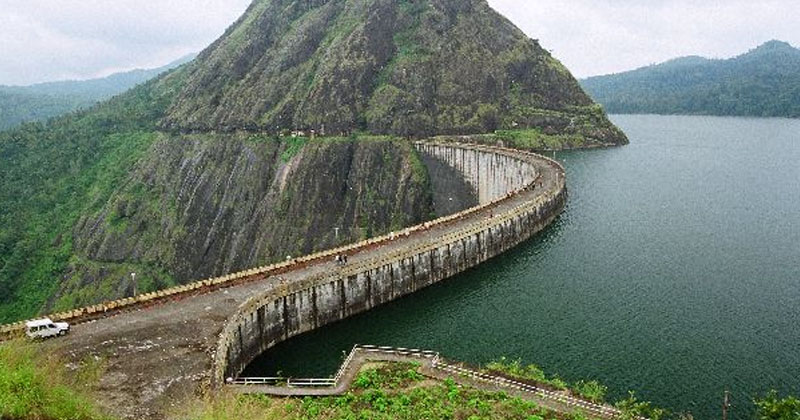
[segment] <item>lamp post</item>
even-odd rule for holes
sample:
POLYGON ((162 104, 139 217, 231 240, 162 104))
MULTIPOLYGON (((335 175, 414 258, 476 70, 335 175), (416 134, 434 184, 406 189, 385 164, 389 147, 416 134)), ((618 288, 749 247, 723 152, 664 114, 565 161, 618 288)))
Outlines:
POLYGON ((133 285, 133 296, 136 297, 137 293, 137 284, 135 279, 136 275, 136 273, 135 272, 131 272, 132 281, 133 285))
POLYGON ((724 395, 724 399, 722 411, 723 420, 728 420, 728 416, 730 408, 731 408, 730 399, 730 392, 726 390, 724 395))

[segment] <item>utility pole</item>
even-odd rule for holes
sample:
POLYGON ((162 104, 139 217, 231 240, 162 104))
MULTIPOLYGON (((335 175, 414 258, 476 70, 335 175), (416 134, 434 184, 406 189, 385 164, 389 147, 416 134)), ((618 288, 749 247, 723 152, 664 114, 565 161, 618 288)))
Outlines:
POLYGON ((722 419, 724 420, 728 420, 728 416, 730 407, 730 394, 726 389, 724 397, 724 401, 722 411, 723 416, 722 419))
POLYGON ((137 273, 133 272, 131 274, 133 286, 133 297, 136 297, 137 295, 137 286, 135 278, 137 273))

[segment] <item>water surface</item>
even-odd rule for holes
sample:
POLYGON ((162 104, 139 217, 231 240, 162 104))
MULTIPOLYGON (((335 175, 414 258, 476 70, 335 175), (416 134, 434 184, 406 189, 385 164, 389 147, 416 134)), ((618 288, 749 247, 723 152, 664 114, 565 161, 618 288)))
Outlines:
POLYGON ((718 418, 724 389, 733 391, 735 420, 751 417, 751 396, 775 389, 800 395, 800 120, 699 117, 616 116, 612 119, 629 135, 632 145, 620 148, 561 153, 557 157, 567 168, 571 197, 567 211, 552 227, 517 249, 453 279, 370 312, 283 343, 250 366, 248 374, 327 375, 336 370, 344 352, 357 343, 434 349, 451 358, 480 365, 503 355, 524 360, 570 380, 597 379, 607 384, 614 400, 633 388, 643 398, 676 411, 691 411, 697 419, 718 418))

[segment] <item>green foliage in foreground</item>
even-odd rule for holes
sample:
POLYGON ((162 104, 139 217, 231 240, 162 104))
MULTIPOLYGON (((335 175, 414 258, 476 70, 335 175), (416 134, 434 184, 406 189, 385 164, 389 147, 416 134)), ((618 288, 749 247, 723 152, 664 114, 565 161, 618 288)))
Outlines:
POLYGON ((509 360, 503 357, 486 365, 485 370, 486 371, 524 381, 533 382, 537 385, 551 388, 557 390, 567 390, 578 397, 597 403, 604 403, 608 388, 597 381, 580 381, 571 385, 556 375, 549 378, 541 368, 533 364, 523 365, 521 360, 509 360))
POLYGON ((97 379, 102 369, 99 363, 95 361, 84 363, 77 374, 67 375, 63 364, 51 358, 44 357, 31 346, 18 343, 0 343, 0 418, 9 420, 28 419, 90 420, 106 418, 94 407, 89 396, 89 388, 97 379))
POLYGON ((793 397, 780 398, 776 391, 771 391, 765 398, 755 400, 755 404, 757 409, 757 420, 800 420, 800 399, 793 397))
POLYGON ((616 403, 615 406, 622 411, 622 415, 619 420, 634 420, 640 417, 644 417, 653 420, 661 420, 667 418, 669 414, 667 410, 653 406, 650 402, 641 401, 636 397, 635 392, 631 391, 629 393, 629 397, 616 403))
POLYGON ((199 405, 194 404, 183 417, 188 420, 265 419, 316 419, 320 420, 347 419, 409 419, 517 419, 524 420, 583 419, 583 415, 565 416, 542 408, 533 403, 501 393, 492 393, 459 386, 451 380, 440 382, 426 382, 418 372, 418 366, 411 364, 395 364, 381 366, 364 370, 356 380, 352 391, 341 397, 309 398, 298 400, 278 400, 261 397, 240 397, 224 396, 220 399, 207 401, 199 405))
MULTIPOLYGON (((460 386, 450 379, 442 382, 428 380, 419 373, 419 364, 382 364, 364 369, 357 377, 350 392, 338 397, 279 399, 262 396, 243 396, 225 392, 190 401, 172 413, 166 413, 168 417, 186 420, 265 420, 414 419, 463 419, 586 420, 582 413, 565 414, 553 412, 534 403, 499 392, 487 392, 460 386)), ((11 420, 89 420, 112 419, 99 411, 92 401, 92 390, 103 371, 102 361, 86 360, 77 369, 68 372, 64 364, 56 358, 46 356, 31 345, 19 341, 0 344, 0 418, 11 420)), ((755 420, 800 420, 800 400, 794 397, 781 398, 773 391, 755 402, 757 410, 755 420)), ((631 420, 641 416, 656 420, 671 418, 666 411, 640 401, 632 391, 628 398, 615 404, 623 413, 619 420, 631 420)), ((514 363, 499 365, 497 361, 492 366, 516 372, 522 376, 548 379, 534 366, 523 366, 514 363)), ((595 393, 605 394, 605 387, 578 382, 575 388, 585 387, 595 393)))

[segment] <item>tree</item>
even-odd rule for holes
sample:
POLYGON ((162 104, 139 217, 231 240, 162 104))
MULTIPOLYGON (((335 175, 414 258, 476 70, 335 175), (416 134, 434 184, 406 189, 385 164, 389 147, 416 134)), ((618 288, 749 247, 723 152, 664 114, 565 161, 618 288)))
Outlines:
POLYGON ((772 390, 765 398, 755 400, 755 404, 757 409, 757 420, 800 420, 800 399, 791 396, 781 399, 776 391, 772 390))

